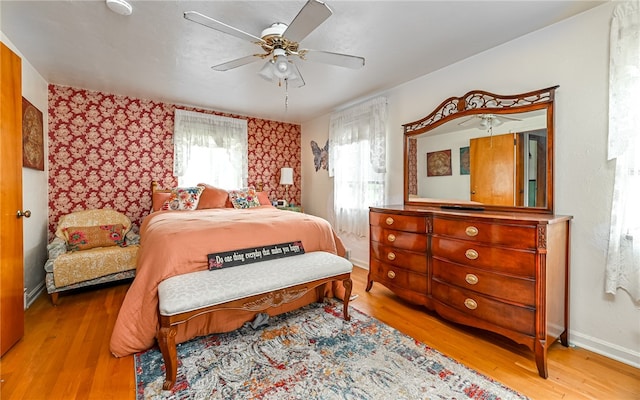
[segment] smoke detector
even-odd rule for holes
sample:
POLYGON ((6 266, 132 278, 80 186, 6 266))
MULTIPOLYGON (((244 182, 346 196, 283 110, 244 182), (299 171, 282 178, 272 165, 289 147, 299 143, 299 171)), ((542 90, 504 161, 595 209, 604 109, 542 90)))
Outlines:
POLYGON ((118 14, 127 16, 132 14, 132 6, 125 0, 106 0, 106 4, 109 9, 114 12, 118 14))

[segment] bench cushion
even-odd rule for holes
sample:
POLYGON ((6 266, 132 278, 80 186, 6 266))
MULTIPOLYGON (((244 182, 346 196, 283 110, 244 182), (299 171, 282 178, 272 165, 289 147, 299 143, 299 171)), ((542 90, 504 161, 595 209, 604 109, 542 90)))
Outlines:
POLYGON ((259 262, 211 271, 207 270, 174 276, 163 281, 158 285, 159 307, 160 314, 164 316, 170 316, 251 296, 265 293, 329 277, 351 272, 353 267, 350 261, 331 253, 320 251, 316 251, 295 256, 259 262))

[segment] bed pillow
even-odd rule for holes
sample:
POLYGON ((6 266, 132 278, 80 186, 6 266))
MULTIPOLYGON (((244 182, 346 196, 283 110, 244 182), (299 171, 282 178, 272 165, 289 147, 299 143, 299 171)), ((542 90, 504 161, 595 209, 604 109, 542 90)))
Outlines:
POLYGON ((153 212, 161 210, 164 204, 171 196, 171 190, 158 190, 153 192, 152 197, 152 208, 153 212))
POLYGON ((263 191, 257 193, 258 197, 258 202, 259 200, 260 205, 272 205, 267 193, 263 191))
POLYGON ((253 187, 237 190, 233 190, 229 192, 229 197, 232 203, 234 208, 239 209, 245 209, 249 208, 258 207, 261 205, 258 199, 258 195, 253 187))
POLYGON ((227 201, 229 197, 229 194, 226 190, 202 183, 199 183, 198 186, 204 187, 204 191, 203 191, 196 209, 198 209, 224 208, 227 201))
POLYGON ((196 210, 202 193, 204 190, 204 186, 197 186, 193 187, 180 187, 172 189, 169 199, 165 201, 162 207, 162 210, 170 210, 174 211, 189 210, 196 210))
POLYGON ((123 224, 114 224, 112 225, 89 226, 81 227, 71 227, 63 228, 63 232, 67 246, 67 251, 75 251, 86 250, 98 247, 108 247, 115 246, 126 247, 123 224))

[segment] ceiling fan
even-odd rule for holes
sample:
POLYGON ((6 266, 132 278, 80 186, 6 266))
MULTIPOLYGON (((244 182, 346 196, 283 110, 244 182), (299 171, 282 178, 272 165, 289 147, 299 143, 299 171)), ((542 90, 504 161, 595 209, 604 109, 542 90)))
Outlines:
POLYGON ((502 123, 510 121, 521 121, 520 119, 503 115, 497 114, 476 114, 464 120, 457 125, 472 127, 476 126, 480 128, 489 130, 496 126, 500 126, 502 123))
POLYGON ((275 23, 263 30, 260 37, 256 36, 194 11, 184 11, 184 18, 210 28, 251 42, 260 46, 264 53, 250 55, 212 66, 215 71, 225 71, 264 59, 268 60, 259 72, 260 76, 266 80, 280 84, 284 81, 286 85, 292 84, 297 87, 302 87, 305 83, 293 58, 356 69, 364 66, 365 59, 358 56, 300 48, 299 43, 328 18, 334 12, 324 3, 317 0, 308 0, 293 20, 289 25, 279 22, 275 23))

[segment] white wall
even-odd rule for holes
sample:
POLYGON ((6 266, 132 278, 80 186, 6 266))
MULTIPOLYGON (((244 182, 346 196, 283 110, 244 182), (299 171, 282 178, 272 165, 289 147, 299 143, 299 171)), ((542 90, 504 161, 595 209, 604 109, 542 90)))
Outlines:
POLYGON ((44 171, 27 168, 22 168, 23 192, 23 210, 31 210, 31 218, 23 218, 24 254, 24 285, 27 289, 27 305, 31 304, 44 288, 44 264, 47 258, 46 247, 47 241, 48 207, 48 90, 48 84, 36 71, 4 34, 0 32, 1 41, 22 58, 22 96, 43 113, 45 164, 44 171))
MULTIPOLYGON (((388 144, 389 204, 401 204, 403 200, 403 169, 402 124, 417 120, 429 113, 446 98, 461 95, 473 89, 480 89, 499 94, 515 94, 557 85, 556 100, 555 213, 575 216, 572 224, 570 296, 570 342, 640 368, 640 311, 625 292, 620 291, 614 296, 604 294, 604 274, 614 172, 614 165, 606 160, 608 97, 608 42, 611 13, 615 4, 610 2, 569 19, 495 48, 388 91, 391 130, 388 144)), ((325 173, 310 171, 314 161, 308 144, 311 139, 323 143, 328 136, 328 114, 302 125, 303 205, 307 212, 328 218, 327 198, 331 196, 331 181, 325 173)), ((368 254, 357 254, 354 258, 368 260, 368 254)))

